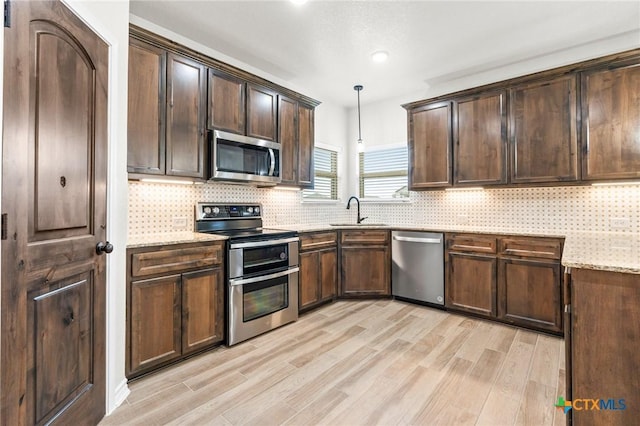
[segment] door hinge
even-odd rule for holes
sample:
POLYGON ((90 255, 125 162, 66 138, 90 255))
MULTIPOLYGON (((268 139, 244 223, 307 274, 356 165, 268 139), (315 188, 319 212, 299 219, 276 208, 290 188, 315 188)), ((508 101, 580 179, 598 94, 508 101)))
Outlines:
POLYGON ((5 27, 9 28, 11 25, 10 20, 11 22, 10 11, 10 0, 4 0, 4 27, 5 27))
POLYGON ((7 238, 7 231, 8 213, 7 215, 6 213, 1 215, 1 226, 0 224, 1 229, 0 234, 1 232, 0 239, 1 240, 6 240, 7 238))

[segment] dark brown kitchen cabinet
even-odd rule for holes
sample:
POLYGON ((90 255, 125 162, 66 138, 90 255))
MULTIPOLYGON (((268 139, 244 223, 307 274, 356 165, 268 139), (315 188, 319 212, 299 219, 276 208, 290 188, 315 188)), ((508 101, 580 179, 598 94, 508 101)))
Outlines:
POLYGON ((495 317, 497 312, 497 302, 496 298, 497 284, 497 272, 496 239, 494 236, 464 235, 453 235, 447 237, 447 262, 445 282, 445 307, 488 317, 495 317))
POLYGON ((458 99, 454 104, 454 138, 455 142, 454 159, 454 185, 478 185, 507 183, 507 114, 506 91, 495 93, 483 94, 467 98, 458 99))
POLYGON ((534 83, 526 84, 510 89, 511 112, 510 116, 511 172, 511 183, 574 181, 579 178, 577 129, 577 91, 575 74, 534 83))
POLYGON ((313 188, 314 184, 314 150, 315 142, 314 121, 315 111, 313 106, 299 103, 298 108, 298 159, 297 182, 300 187, 307 188, 313 188))
POLYGON ((446 101, 427 104, 408 111, 408 127, 409 189, 415 190, 428 188, 447 187, 452 185, 452 151, 451 102, 446 101))
POLYGON ((247 103, 246 108, 246 135, 257 138, 272 141, 277 141, 277 93, 269 89, 249 83, 247 83, 246 88, 247 103))
POLYGON ((206 67, 198 62, 176 54, 171 53, 168 55, 167 78, 168 101, 167 110, 166 149, 166 175, 191 177, 205 179, 205 163, 204 159, 205 151, 206 83, 206 67))
POLYGON ((128 157, 127 168, 129 173, 154 174, 161 175, 165 174, 165 148, 166 102, 166 51, 162 49, 132 38, 129 45, 128 102, 128 126, 127 130, 128 142, 128 157))
POLYGON ((245 89, 246 83, 242 80, 218 70, 208 69, 208 128, 221 130, 243 135, 245 134, 246 100, 245 89))
POLYGON ((128 173, 139 174, 165 175, 205 179, 205 113, 206 109, 205 96, 206 78, 204 65, 181 55, 175 54, 136 39, 130 39, 128 115, 128 173))
POLYGON ((594 180, 636 178, 640 177, 640 109, 640 65, 636 59, 631 63, 616 65, 583 73, 581 81, 582 100, 583 180, 594 180))
POLYGON ((391 292, 390 261, 390 235, 388 230, 346 230, 340 232, 340 286, 339 293, 340 297, 381 297, 390 296, 391 292))
POLYGON ((299 311, 305 311, 324 303, 332 300, 336 297, 338 280, 337 275, 337 232, 318 232, 300 235, 300 270, 299 293, 299 311))
POLYGON ((562 315, 562 297, 561 288, 562 278, 560 260, 563 243, 562 239, 554 238, 510 236, 494 236, 474 234, 448 234, 447 239, 447 264, 445 284, 446 306, 451 309, 475 314, 515 325, 531 328, 555 334, 561 334, 563 330, 562 315))
POLYGON ((126 374, 129 379, 146 373, 198 351, 214 346, 224 340, 224 296, 223 243, 212 243, 188 244, 127 249, 127 342, 126 374))
POLYGON ((640 275, 572 268, 568 282, 570 297, 570 330, 566 340, 570 351, 570 362, 567 366, 567 394, 574 402, 580 398, 601 399, 599 404, 606 404, 607 409, 594 410, 578 409, 587 405, 575 406, 569 413, 575 425, 583 426, 600 425, 635 425, 640 414, 640 375, 636 374, 640 360, 640 352, 637 347, 640 336, 640 275))

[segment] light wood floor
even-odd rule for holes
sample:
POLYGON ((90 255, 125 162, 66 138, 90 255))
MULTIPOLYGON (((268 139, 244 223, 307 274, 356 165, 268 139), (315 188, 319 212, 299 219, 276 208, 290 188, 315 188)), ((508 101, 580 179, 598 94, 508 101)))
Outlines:
POLYGON ((126 402, 103 421, 101 425, 143 424, 202 425, 280 425, 373 425, 565 425, 565 415, 553 407, 558 395, 563 395, 565 371, 562 339, 397 301, 341 301, 302 316, 297 322, 230 348, 222 347, 130 384, 131 393, 126 402))

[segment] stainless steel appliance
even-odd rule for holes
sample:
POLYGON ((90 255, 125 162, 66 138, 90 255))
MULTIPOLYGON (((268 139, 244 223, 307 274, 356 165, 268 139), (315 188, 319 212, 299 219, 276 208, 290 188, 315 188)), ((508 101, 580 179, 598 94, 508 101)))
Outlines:
POLYGON ((216 130, 210 133, 210 179, 267 185, 274 185, 281 182, 280 170, 281 158, 280 144, 273 142, 216 130))
POLYGON ((440 306, 444 305, 444 242, 443 234, 409 231, 393 231, 392 236, 392 293, 396 298, 422 302, 428 304, 440 306))
POLYGON ((262 207, 258 204, 232 204, 197 203, 196 208, 196 231, 225 235, 229 237, 227 248, 227 345, 233 345, 298 319, 298 282, 299 278, 298 255, 298 245, 299 237, 295 231, 291 231, 262 228, 262 207))

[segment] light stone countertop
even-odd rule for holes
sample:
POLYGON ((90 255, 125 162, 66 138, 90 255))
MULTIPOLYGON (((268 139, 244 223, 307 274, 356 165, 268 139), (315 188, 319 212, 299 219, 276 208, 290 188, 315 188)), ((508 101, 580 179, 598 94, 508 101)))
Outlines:
POLYGON ((179 232, 174 232, 153 234, 135 235, 128 236, 127 248, 138 248, 161 245, 166 245, 203 242, 222 241, 229 239, 225 236, 187 231, 181 231, 179 232))
MULTIPOLYGON (((517 231, 507 231, 503 229, 460 227, 389 225, 374 224, 334 226, 323 224, 293 224, 274 227, 285 230, 294 230, 301 233, 307 232, 334 231, 345 229, 379 229, 421 231, 428 232, 453 232, 504 235, 515 235, 537 237, 548 237, 565 238, 564 248, 561 261, 563 266, 581 269, 589 269, 636 274, 640 274, 640 235, 631 233, 605 233, 575 232, 564 235, 543 233, 538 231, 521 230, 517 231)), ((225 241, 227 237, 216 235, 186 231, 178 232, 138 235, 129 236, 127 248, 136 248, 163 245, 217 241, 225 241)))

